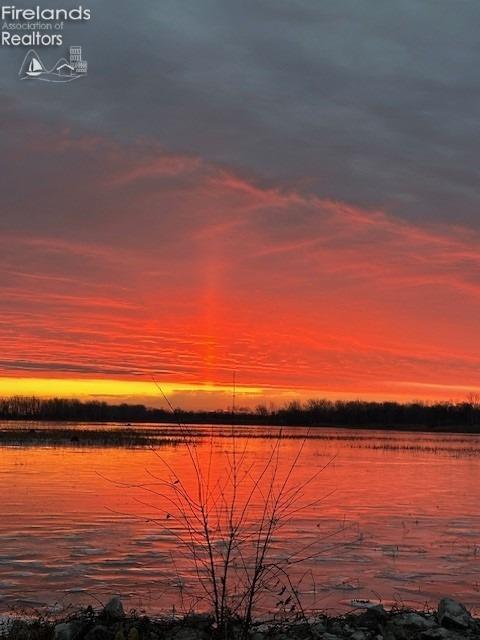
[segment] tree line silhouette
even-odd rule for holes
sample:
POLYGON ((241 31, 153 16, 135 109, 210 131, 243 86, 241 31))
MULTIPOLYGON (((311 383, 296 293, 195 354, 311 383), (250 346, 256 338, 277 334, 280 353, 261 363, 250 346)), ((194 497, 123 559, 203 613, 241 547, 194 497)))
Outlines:
POLYGON ((105 402, 58 398, 46 399, 16 396, 0 399, 0 419, 7 420, 85 422, 150 423, 180 422, 186 424, 227 424, 287 426, 332 426, 415 429, 480 431, 480 400, 474 397, 462 402, 422 403, 370 402, 359 400, 348 401, 312 400, 305 403, 291 402, 281 407, 260 405, 255 409, 237 409, 234 415, 231 410, 205 411, 188 411, 176 408, 173 415, 170 410, 147 407, 141 404, 125 404, 113 405, 105 402))

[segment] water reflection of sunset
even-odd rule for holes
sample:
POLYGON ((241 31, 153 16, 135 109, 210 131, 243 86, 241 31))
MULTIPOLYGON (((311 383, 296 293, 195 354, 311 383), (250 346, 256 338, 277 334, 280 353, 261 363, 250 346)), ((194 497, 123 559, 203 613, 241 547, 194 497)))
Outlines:
MULTIPOLYGON (((474 534, 480 527, 480 513, 477 508, 478 464, 470 451, 480 449, 479 436, 440 436, 323 430, 320 438, 307 441, 292 481, 299 482, 330 463, 313 482, 305 486, 304 505, 325 497, 318 505, 301 510, 287 523, 275 545, 275 553, 288 553, 297 544, 317 544, 326 551, 311 559, 301 571, 311 571, 316 583, 317 605, 341 610, 350 597, 372 597, 379 592, 387 603, 401 592, 403 600, 419 606, 447 592, 473 606, 476 600, 477 544, 474 534)), ((160 447, 158 451, 164 462, 148 450, 3 449, 1 459, 2 486, 0 492, 4 513, 0 530, 3 553, 9 561, 5 568, 5 602, 14 601, 18 590, 44 603, 54 602, 73 583, 79 593, 67 595, 67 600, 83 600, 82 589, 99 596, 114 589, 135 606, 140 602, 152 611, 169 608, 179 596, 172 583, 172 552, 179 544, 172 535, 172 506, 164 497, 146 492, 140 485, 156 486, 157 480, 169 475, 167 464, 195 496, 196 480, 189 455, 184 445, 160 447), (28 566, 28 571, 19 575, 18 568, 28 566)), ((197 450, 202 468, 210 467, 212 488, 228 467, 227 452, 232 453, 232 439, 215 437, 215 430, 201 429, 205 435, 197 450)), ((237 437, 238 451, 245 450, 253 473, 269 455, 275 440, 237 437)), ((299 440, 283 439, 281 446, 282 465, 286 468, 300 448, 299 440)), ((176 570, 188 581, 193 577, 191 566, 180 553, 175 555, 176 570)), ((249 521, 253 521, 262 505, 260 499, 249 509, 249 521)), ((246 482, 240 492, 240 504, 245 498, 246 482)))

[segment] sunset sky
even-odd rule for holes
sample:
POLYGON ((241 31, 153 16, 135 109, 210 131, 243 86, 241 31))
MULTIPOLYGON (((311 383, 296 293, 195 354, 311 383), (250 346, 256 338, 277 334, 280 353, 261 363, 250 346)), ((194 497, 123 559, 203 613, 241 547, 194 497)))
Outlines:
MULTIPOLYGON (((89 65, 88 77, 61 85, 19 80, 17 73, 27 49, 0 47, 1 132, 0 277, 0 394, 56 395, 165 405, 151 378, 157 379, 175 406, 222 408, 231 404, 232 377, 236 371, 237 403, 244 406, 316 397, 340 398, 458 400, 480 390, 480 60, 480 3, 434 0, 392 2, 333 0, 127 0, 100 0, 82 5, 92 8, 92 21, 65 30, 66 45, 81 44, 89 65)), ((52 65, 67 48, 41 49, 43 59, 52 65)), ((71 6, 75 3, 43 2, 40 6, 71 6)))

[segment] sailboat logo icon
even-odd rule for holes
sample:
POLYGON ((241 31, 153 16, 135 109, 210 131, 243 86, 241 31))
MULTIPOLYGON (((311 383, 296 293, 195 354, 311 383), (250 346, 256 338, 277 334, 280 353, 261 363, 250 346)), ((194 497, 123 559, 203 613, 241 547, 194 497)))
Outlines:
POLYGON ((39 59, 35 57, 32 57, 26 73, 28 76, 33 77, 40 75, 40 74, 45 72, 45 70, 42 65, 39 59))
POLYGON ((73 45, 70 49, 69 61, 65 58, 60 58, 50 70, 46 68, 39 55, 35 50, 31 49, 26 54, 19 71, 19 76, 21 80, 32 80, 32 79, 55 83, 70 82, 87 75, 88 64, 86 60, 82 59, 82 47, 73 45))

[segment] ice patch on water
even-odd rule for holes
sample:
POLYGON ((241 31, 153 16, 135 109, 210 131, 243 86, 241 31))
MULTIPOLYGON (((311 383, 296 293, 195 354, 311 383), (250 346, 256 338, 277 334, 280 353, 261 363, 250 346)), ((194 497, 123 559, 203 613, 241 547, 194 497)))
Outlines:
POLYGON ((64 610, 64 606, 58 602, 52 605, 48 605, 46 609, 47 613, 53 614, 57 614, 63 612, 64 610))
POLYGON ((107 553, 107 550, 103 548, 87 547, 80 547, 72 550, 71 555, 73 557, 90 556, 99 555, 103 555, 107 553))
POLYGON ((358 590, 361 588, 359 583, 357 579, 346 578, 342 579, 337 579, 334 583, 330 585, 330 588, 337 590, 344 591, 351 591, 358 590))

